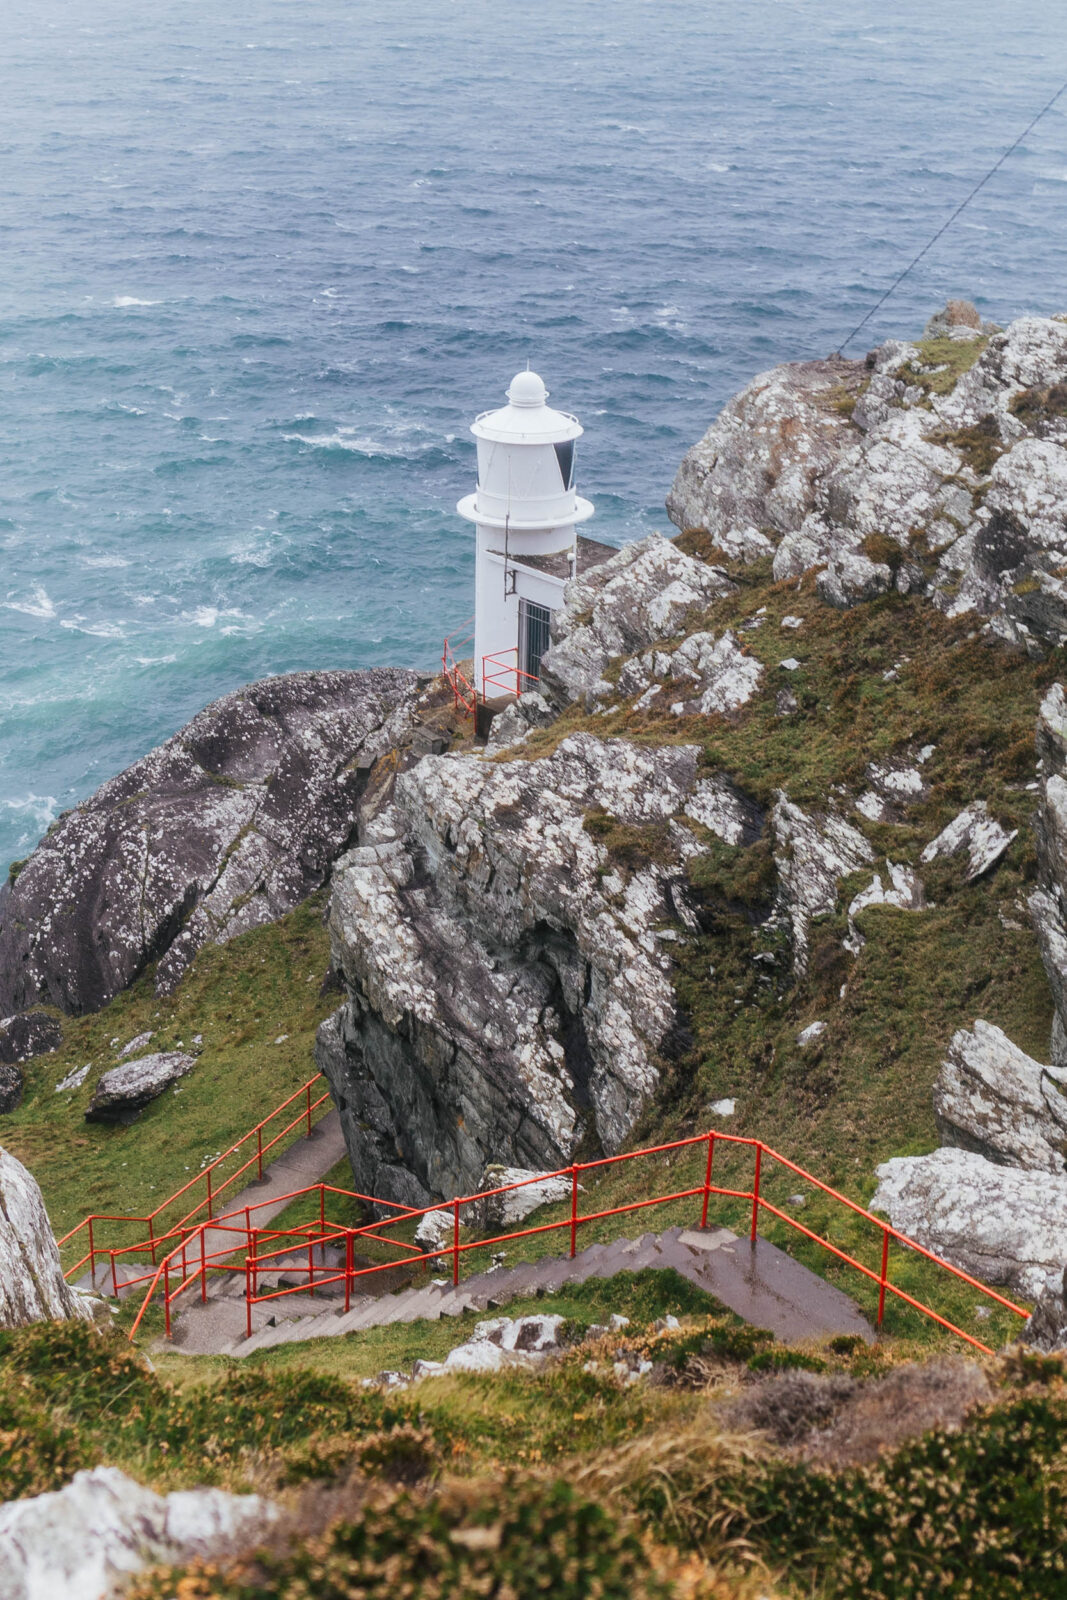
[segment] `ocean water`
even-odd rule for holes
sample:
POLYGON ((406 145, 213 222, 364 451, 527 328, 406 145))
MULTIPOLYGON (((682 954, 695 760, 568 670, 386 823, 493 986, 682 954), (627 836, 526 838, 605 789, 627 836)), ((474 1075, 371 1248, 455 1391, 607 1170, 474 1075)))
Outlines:
MULTIPOLYGON (((829 352, 1067 74, 1067 11, 982 0, 470 0, 151 0, 3 0, 0 44, 0 862, 25 854, 52 818, 168 734, 210 699, 254 677, 303 667, 436 664, 443 635, 472 610, 471 534, 452 509, 474 480, 469 424, 528 358, 585 426, 578 483, 599 507, 591 532, 616 543, 668 525, 661 505, 680 456, 742 382, 773 362, 829 352)), ((859 351, 894 331, 914 332, 949 293, 968 294, 994 319, 1065 308, 1066 96, 856 343, 859 351)))

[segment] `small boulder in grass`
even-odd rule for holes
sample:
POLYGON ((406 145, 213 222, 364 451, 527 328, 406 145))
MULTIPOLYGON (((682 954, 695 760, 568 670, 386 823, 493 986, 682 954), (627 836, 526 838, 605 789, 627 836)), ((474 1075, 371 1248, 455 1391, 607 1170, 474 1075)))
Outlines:
POLYGON ((98 1082, 85 1115, 87 1122, 117 1122, 130 1120, 144 1107, 192 1070, 196 1063, 196 1057, 176 1051, 155 1053, 123 1064, 104 1074, 98 1082))

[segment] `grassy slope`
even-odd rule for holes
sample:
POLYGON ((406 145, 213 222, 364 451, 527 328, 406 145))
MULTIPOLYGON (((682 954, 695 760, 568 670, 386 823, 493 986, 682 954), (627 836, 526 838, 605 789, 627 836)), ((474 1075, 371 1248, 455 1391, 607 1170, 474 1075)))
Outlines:
MULTIPOLYGON (((767 806, 781 786, 803 807, 824 807, 837 786, 858 793, 867 763, 937 745, 926 769, 931 795, 894 827, 854 819, 883 858, 916 864, 923 845, 971 799, 986 798, 994 815, 1021 833, 996 871, 967 888, 957 862, 922 870, 932 907, 919 915, 873 908, 860 919, 867 944, 856 961, 841 951, 845 907, 867 872, 843 886, 836 912, 816 926, 809 976, 794 985, 779 947, 759 927, 774 885, 766 844, 739 852, 714 844, 695 874, 706 930, 678 945, 677 986, 689 1035, 663 1067, 663 1091, 635 1134, 635 1144, 705 1129, 711 1099, 736 1097, 739 1114, 725 1127, 762 1138, 862 1202, 871 1196, 877 1162, 937 1145, 930 1091, 951 1032, 983 1016, 1040 1059, 1046 1055, 1052 1004, 1020 900, 1033 878, 1034 724, 1042 690, 1065 671, 1060 653, 1034 664, 980 635, 972 617, 948 622, 925 602, 895 595, 841 614, 818 601, 811 580, 776 585, 765 568, 736 570, 739 592, 689 620, 691 628, 734 626, 763 610, 762 626, 739 637, 767 669, 761 696, 733 721, 620 712, 591 719, 575 710, 529 743, 534 757, 577 728, 654 743, 699 741, 710 769, 723 770, 767 806), (795 1035, 817 1016, 829 1024, 816 1050, 800 1051, 795 1035), (774 692, 788 686, 801 704, 795 717, 775 716, 774 692), (779 627, 785 613, 804 618, 798 632, 779 627), (803 664, 791 674, 779 666, 790 655, 803 664)), ((37 1172, 59 1229, 93 1208, 147 1208, 311 1072, 314 1027, 336 1001, 319 993, 328 952, 315 901, 276 926, 202 955, 173 1001, 156 1000, 147 979, 97 1017, 68 1022, 62 1053, 31 1064, 25 1106, 5 1122, 4 1142, 37 1172), (204 1033, 204 1057, 180 1094, 168 1094, 129 1129, 92 1128, 81 1120, 93 1078, 114 1061, 110 1045, 148 1027, 160 1047, 204 1033), (74 1096, 55 1097, 54 1082, 91 1059, 91 1081, 74 1096)), ((454 1472, 501 1474, 580 1458, 639 1433, 670 1439, 706 1425, 705 1399, 682 1392, 616 1391, 572 1364, 553 1378, 451 1379, 395 1400, 360 1397, 355 1412, 339 1390, 321 1411, 300 1400, 312 1432, 271 1443, 292 1404, 268 1386, 343 1381, 441 1354, 468 1333, 469 1317, 445 1326, 418 1324, 268 1352, 248 1363, 161 1356, 161 1378, 170 1394, 189 1397, 186 1421, 175 1435, 154 1405, 87 1435, 89 1458, 115 1460, 154 1482, 261 1482, 263 1452, 305 1450, 318 1473, 355 1429, 429 1426, 454 1472), (233 1419, 234 1444, 202 1410, 217 1392, 233 1419), (255 1403, 231 1399, 246 1384, 255 1403)), ((646 1323, 657 1310, 693 1311, 677 1287, 615 1281, 508 1309, 554 1309, 585 1322, 621 1308, 646 1323)), ((979 1322, 973 1292, 948 1288, 918 1260, 893 1256, 894 1277, 993 1344, 1015 1329, 1007 1316, 979 1322)), ((588 1209, 621 1203, 655 1185, 685 1187, 702 1177, 703 1157, 656 1158, 655 1177, 625 1165, 585 1185, 588 1209)), ((814 1197, 796 1215, 874 1264, 877 1241, 814 1197)), ((892 1305, 880 1363, 942 1343, 937 1333, 892 1305)), ((805 1483, 790 1479, 784 1501, 762 1508, 778 1531, 768 1556, 785 1560, 804 1529, 789 1514, 805 1483)), ((693 1218, 692 1201, 641 1217, 588 1225, 579 1243, 693 1218)), ((594 823, 604 842, 632 867, 657 850, 656 836, 594 823)), ((893 1581, 837 1580, 824 1556, 815 1581, 837 1594, 895 1594, 893 1581)), ((794 1251, 873 1309, 866 1286, 800 1241, 794 1251)), ((946 1507, 940 1477, 920 1461, 917 1480, 939 1527, 946 1507)), ((849 1500, 839 1537, 844 1550, 854 1518, 861 1566, 873 1538, 849 1500)), ((747 1185, 749 1158, 716 1156, 721 1182, 747 1185)), ((563 1246, 561 1234, 511 1246, 509 1260, 563 1246)), ((712 1220, 745 1227, 747 1207, 720 1199, 712 1220)), ((770 1175, 765 1192, 784 1206, 801 1183, 770 1175)), ((884 1485, 860 1496, 880 1517, 884 1485)), ((661 1504, 649 1523, 662 1536, 671 1523, 661 1504)), ((809 1594, 813 1571, 805 1555, 797 1582, 809 1594)), ((689 549, 711 555, 700 535, 685 536, 689 549)), ((210 1585, 189 1595, 238 1592, 210 1585)), ((339 1202, 338 1220, 359 1220, 339 1202)))
POLYGON ((3 1144, 28 1165, 40 1183, 57 1235, 66 1231, 90 1211, 145 1215, 315 1073, 313 1050, 316 1025, 337 1006, 337 993, 321 993, 329 959, 328 936, 322 921, 323 897, 319 894, 274 925, 244 935, 227 946, 204 948, 174 996, 163 1000, 154 994, 151 971, 97 1015, 65 1020, 62 1049, 26 1064, 26 1093, 19 1111, 3 1119, 3 1144), (202 1035, 202 1051, 194 1070, 126 1127, 87 1123, 83 1116, 97 1077, 115 1064, 117 1051, 139 1032, 152 1030, 151 1050, 191 1046, 195 1035, 202 1035), (57 1096, 55 1086, 73 1069, 92 1062, 92 1069, 82 1088, 57 1096))

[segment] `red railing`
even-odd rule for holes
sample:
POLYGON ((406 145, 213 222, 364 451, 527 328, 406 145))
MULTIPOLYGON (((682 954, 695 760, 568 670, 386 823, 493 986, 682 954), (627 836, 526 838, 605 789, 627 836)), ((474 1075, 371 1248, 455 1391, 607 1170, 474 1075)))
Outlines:
POLYGON ((110 1259, 112 1283, 116 1293, 115 1256, 149 1253, 154 1266, 158 1249, 167 1241, 189 1227, 195 1217, 206 1208, 209 1221, 214 1217, 218 1199, 255 1166, 257 1178, 263 1179, 263 1158, 287 1135, 303 1124, 307 1135, 311 1134, 314 1116, 330 1099, 329 1091, 312 1100, 312 1092, 321 1075, 317 1073, 204 1169, 146 1216, 128 1216, 109 1214, 91 1214, 57 1242, 61 1248, 85 1229, 89 1251, 69 1268, 65 1275, 69 1278, 87 1264, 94 1279, 97 1257, 106 1257, 110 1259), (147 1236, 132 1244, 102 1245, 98 1242, 99 1224, 136 1224, 147 1229, 147 1236), (202 1183, 205 1195, 168 1226, 161 1223, 161 1216, 202 1183), (248 1159, 220 1182, 218 1176, 220 1168, 253 1141, 256 1148, 248 1159), (288 1124, 265 1139, 265 1133, 273 1122, 298 1101, 303 1101, 302 1109, 288 1124))
POLYGON ((473 617, 469 619, 444 640, 442 659, 443 674, 452 689, 456 707, 462 706, 466 713, 475 716, 478 696, 476 687, 462 670, 460 652, 474 642, 473 617))
POLYGON ((403 1265, 424 1265, 450 1257, 454 1286, 460 1282, 460 1256, 520 1239, 567 1230, 570 1257, 577 1255, 579 1227, 610 1218, 691 1199, 700 1201, 700 1228, 706 1228, 711 1195, 751 1202, 750 1239, 755 1245, 761 1211, 768 1213, 878 1286, 878 1327, 883 1324, 887 1294, 894 1297, 985 1354, 990 1348, 890 1280, 890 1241, 912 1251, 1005 1310, 1025 1319, 1028 1312, 825 1184, 760 1140, 714 1132, 584 1163, 427 1208, 410 1208, 320 1184, 295 1192, 289 1199, 319 1193, 319 1221, 288 1229, 257 1229, 252 1226, 253 1207, 192 1229, 158 1266, 150 1285, 130 1335, 132 1339, 162 1281, 167 1335, 171 1324, 171 1305, 197 1281, 206 1301, 209 1271, 244 1273, 247 1332, 251 1336, 253 1305, 343 1283, 347 1311, 355 1283, 403 1265), (880 1269, 874 1270, 772 1203, 763 1192, 768 1161, 810 1185, 873 1227, 881 1244, 880 1269), (579 1209, 580 1176, 598 1173, 622 1163, 659 1158, 707 1146, 703 1182, 685 1188, 583 1213, 579 1209), (545 1175, 570 1179, 570 1214, 556 1220, 476 1239, 460 1240, 461 1214, 465 1209, 544 1180, 545 1175), (722 1145, 751 1149, 754 1163, 751 1189, 727 1187, 713 1183, 715 1150, 722 1145), (426 1250, 385 1232, 438 1212, 451 1213, 451 1241, 426 1250), (326 1220, 326 1193, 345 1195, 394 1214, 359 1227, 326 1220), (401 1257, 358 1268, 353 1264, 356 1240, 391 1247, 401 1257), (346 1262, 341 1270, 314 1263, 315 1250, 343 1243, 346 1262), (287 1275, 306 1276, 306 1281, 260 1291, 261 1278, 284 1269, 287 1275), (182 1271, 176 1288, 169 1286, 180 1257, 182 1271), (244 1261, 233 1260, 244 1243, 244 1261), (208 1238, 213 1232, 224 1236, 219 1243, 208 1238))
POLYGON ((482 701, 487 700, 490 686, 516 696, 530 689, 536 688, 541 680, 518 666, 518 647, 513 648, 482 657, 482 701), (502 657, 514 657, 514 664, 504 664, 502 657), (492 666, 492 673, 487 669, 492 666))

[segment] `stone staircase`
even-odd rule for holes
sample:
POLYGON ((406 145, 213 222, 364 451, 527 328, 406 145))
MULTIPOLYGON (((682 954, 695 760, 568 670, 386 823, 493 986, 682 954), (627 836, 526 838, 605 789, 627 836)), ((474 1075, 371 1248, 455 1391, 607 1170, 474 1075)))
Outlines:
MULTIPOLYGON (((837 1334, 855 1334, 870 1342, 875 1335, 849 1297, 763 1239, 751 1243, 724 1229, 677 1229, 589 1247, 574 1257, 550 1257, 509 1267, 502 1265, 470 1277, 454 1288, 449 1280, 435 1279, 392 1292, 353 1299, 347 1314, 343 1308, 343 1284, 317 1289, 314 1297, 304 1290, 252 1306, 252 1337, 247 1337, 243 1276, 212 1284, 211 1297, 205 1305, 195 1299, 179 1313, 174 1324, 172 1347, 190 1354, 225 1353, 239 1358, 292 1342, 351 1334, 372 1327, 495 1310, 518 1297, 554 1293, 568 1285, 645 1268, 673 1268, 749 1322, 766 1329, 783 1341, 816 1340, 837 1334)), ((339 1267, 327 1249, 316 1251, 316 1265, 339 1267)))

